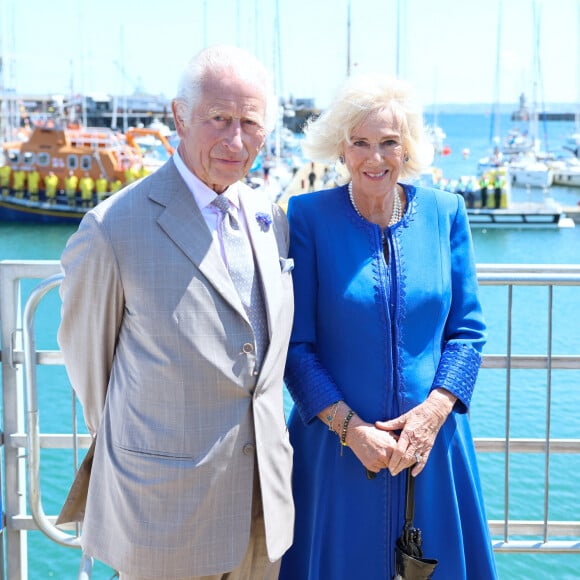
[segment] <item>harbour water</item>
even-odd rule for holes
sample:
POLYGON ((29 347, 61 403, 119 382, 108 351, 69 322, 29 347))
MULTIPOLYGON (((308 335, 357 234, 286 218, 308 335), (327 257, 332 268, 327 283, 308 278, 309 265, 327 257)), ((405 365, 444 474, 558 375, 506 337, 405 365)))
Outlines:
MULTIPOLYGON (((508 230, 474 230, 473 235, 477 263, 580 264, 580 226, 572 229, 508 230)), ((489 117, 482 115, 439 115, 438 122, 446 132, 451 154, 439 160, 444 173, 450 177, 475 173, 478 158, 488 153, 489 117), (470 154, 465 158, 462 151, 470 148, 470 154)), ((0 259, 22 259, 57 260, 74 228, 69 226, 40 226, 0 223, 0 259)), ((512 387, 512 437, 541 437, 546 429, 542 403, 545 396, 545 376, 533 371, 520 371, 514 375, 512 387)), ((517 475, 510 488, 510 517, 520 519, 542 519, 543 456, 513 455, 510 472, 517 475)), ((554 578, 567 579, 580 578, 580 555, 497 554, 501 580, 554 578)), ((513 350, 519 353, 544 353, 546 348, 545 288, 532 288, 514 292, 521 299, 515 304, 513 350)), ((471 413, 474 435, 480 437, 502 437, 505 429, 505 378, 499 371, 485 370, 480 375, 471 413)), ((80 555, 77 550, 57 546, 37 531, 29 534, 29 579, 76 579, 80 555)), ((551 469, 549 517, 560 520, 578 519, 580 504, 578 493, 579 455, 553 456, 551 469)), ((69 387, 64 369, 57 367, 39 370, 39 400, 41 428, 43 432, 62 432, 62 425, 70 424, 70 409, 63 402, 68 401, 69 387)), ((576 414, 580 404, 580 385, 571 383, 564 370, 554 374, 551 437, 580 437, 580 425, 576 414)), ((562 288, 557 291, 557 309, 554 322, 559 337, 553 349, 559 354, 580 353, 580 312, 577 289, 562 288)), ((480 466, 489 519, 503 519, 503 497, 504 457, 498 453, 481 456, 480 466)), ((41 457, 41 484, 44 495, 53 497, 43 506, 48 514, 57 513, 71 481, 62 477, 63 461, 55 450, 43 450, 41 457)), ((482 298, 489 329, 488 353, 504 353, 506 345, 506 296, 495 288, 482 288, 482 298)), ((39 309, 37 321, 38 333, 37 348, 56 348, 56 329, 58 325, 59 303, 57 293, 51 293, 39 309)), ((550 194, 564 205, 575 206, 580 198, 580 189, 552 188, 550 194)), ((573 128, 572 123, 549 123, 548 128, 552 148, 573 128)), ((111 578, 113 571, 98 563, 92 576, 98 580, 111 578)), ((542 192, 518 191, 519 196, 543 196, 542 192)), ((506 130, 510 125, 507 117, 501 120, 506 130)), ((286 404, 289 411, 293 402, 287 396, 286 404)))

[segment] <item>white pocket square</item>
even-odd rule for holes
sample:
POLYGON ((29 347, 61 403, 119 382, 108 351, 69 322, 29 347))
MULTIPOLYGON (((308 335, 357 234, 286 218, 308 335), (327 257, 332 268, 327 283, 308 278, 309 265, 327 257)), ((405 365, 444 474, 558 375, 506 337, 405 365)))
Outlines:
POLYGON ((286 273, 292 271, 294 267, 294 260, 291 258, 287 258, 279 257, 281 268, 282 273, 286 273))

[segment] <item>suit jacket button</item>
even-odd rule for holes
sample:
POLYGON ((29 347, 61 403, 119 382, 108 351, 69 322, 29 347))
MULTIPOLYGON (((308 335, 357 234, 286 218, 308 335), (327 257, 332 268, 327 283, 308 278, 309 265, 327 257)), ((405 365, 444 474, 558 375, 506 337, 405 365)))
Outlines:
POLYGON ((253 444, 249 443, 248 443, 243 446, 243 454, 248 456, 254 454, 254 450, 255 448, 253 444))
POLYGON ((248 354, 252 353, 254 351, 254 347, 253 344, 249 343, 244 343, 242 347, 242 349, 243 353, 248 354))

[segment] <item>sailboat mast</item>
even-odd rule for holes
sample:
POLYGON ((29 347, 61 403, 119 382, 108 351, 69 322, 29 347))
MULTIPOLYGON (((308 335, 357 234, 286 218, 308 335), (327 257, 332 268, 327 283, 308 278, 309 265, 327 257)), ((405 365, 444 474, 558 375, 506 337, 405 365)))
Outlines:
POLYGON ((577 74, 577 80, 576 78, 577 86, 576 111, 575 114, 575 132, 580 134, 580 0, 579 0, 577 4, 578 11, 577 18, 578 29, 579 33, 576 34, 577 44, 576 54, 577 62, 576 68, 577 74))
MULTIPOLYGON (((273 55, 275 79, 275 90, 279 99, 282 97, 284 88, 283 86, 282 69, 281 35, 280 16, 280 7, 279 0, 276 0, 275 5, 274 28, 274 55, 273 55)), ((283 120, 283 114, 279 112, 277 119, 275 135, 275 153, 276 159, 280 159, 282 150, 281 135, 283 120)))
POLYGON ((499 139, 500 131, 499 100, 500 102, 500 81, 501 59, 502 22, 503 17, 502 10, 502 0, 498 0, 498 15, 497 26, 495 76, 494 83, 494 91, 492 111, 492 122, 490 128, 490 137, 489 139, 490 145, 493 144, 494 140, 499 139))
POLYGON ((351 1, 347 0, 347 62, 346 73, 349 77, 351 73, 351 1))
MULTIPOLYGON (((4 48, 5 34, 4 28, 5 19, 3 13, 4 4, 0 2, 0 139, 3 141, 7 141, 7 113, 5 89, 4 70, 4 58, 5 52, 4 48)), ((2 155, 0 153, 0 163, 4 162, 3 161, 2 155)))
POLYGON ((533 45, 532 84, 532 108, 530 116, 530 132, 535 152, 539 147, 539 128, 538 105, 538 84, 540 73, 539 40, 540 20, 540 13, 537 0, 534 0, 533 7, 533 45))
POLYGON ((18 111, 18 103, 15 91, 16 87, 15 67, 14 60, 15 56, 14 17, 13 7, 9 2, 7 6, 0 1, 0 138, 4 141, 12 141, 20 125, 20 117, 18 111))
POLYGON ((208 13, 207 0, 203 0, 203 5, 203 46, 206 47, 208 46, 208 13))
POLYGON ((400 59, 401 61, 400 53, 401 31, 401 1, 397 0, 396 7, 396 57, 395 70, 396 78, 400 78, 401 70, 401 66, 400 59))

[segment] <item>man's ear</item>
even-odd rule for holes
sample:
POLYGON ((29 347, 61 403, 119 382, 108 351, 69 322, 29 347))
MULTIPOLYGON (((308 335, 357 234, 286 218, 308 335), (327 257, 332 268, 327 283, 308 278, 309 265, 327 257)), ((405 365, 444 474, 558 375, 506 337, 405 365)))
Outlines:
POLYGON ((174 99, 171 104, 174 120, 177 132, 181 135, 181 134, 185 129, 186 125, 185 118, 185 108, 184 104, 174 99))

